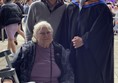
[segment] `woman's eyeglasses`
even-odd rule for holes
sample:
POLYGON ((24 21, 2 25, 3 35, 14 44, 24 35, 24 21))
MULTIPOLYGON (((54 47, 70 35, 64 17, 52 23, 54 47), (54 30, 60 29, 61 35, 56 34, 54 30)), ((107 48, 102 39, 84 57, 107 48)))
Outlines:
POLYGON ((52 32, 49 31, 47 32, 40 32, 41 35, 46 35, 47 34, 48 35, 52 32))

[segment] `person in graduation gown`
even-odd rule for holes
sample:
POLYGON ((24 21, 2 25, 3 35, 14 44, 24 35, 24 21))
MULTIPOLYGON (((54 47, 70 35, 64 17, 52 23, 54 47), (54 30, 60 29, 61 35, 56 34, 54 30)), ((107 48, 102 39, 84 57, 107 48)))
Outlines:
POLYGON ((80 6, 82 5, 80 12, 78 16, 78 25, 76 28, 75 36, 72 39, 73 49, 71 49, 70 59, 71 63, 73 66, 73 68, 75 76, 75 83, 114 83, 114 69, 113 65, 114 61, 113 56, 113 44, 114 40, 113 31, 113 23, 112 14, 107 6, 104 2, 105 1, 95 0, 82 0, 83 2, 80 1, 80 6))

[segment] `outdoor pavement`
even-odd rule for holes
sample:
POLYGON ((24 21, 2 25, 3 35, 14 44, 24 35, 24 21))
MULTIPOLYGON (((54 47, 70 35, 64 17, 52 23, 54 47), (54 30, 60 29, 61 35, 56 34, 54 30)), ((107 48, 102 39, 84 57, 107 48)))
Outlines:
POLYGON ((118 83, 118 35, 117 35, 115 36, 114 37, 114 83, 118 83))
MULTIPOLYGON (((114 83, 118 83, 118 35, 117 35, 115 36, 114 37, 114 83)), ((5 42, 0 41, 0 52, 6 49, 7 47, 7 40, 3 41, 5 42)), ((24 39, 20 36, 18 34, 17 41, 18 39, 18 44, 17 48, 18 48, 24 43, 24 39)), ((6 62, 4 58, 0 58, 0 69, 1 69, 5 68, 6 64, 6 62)))

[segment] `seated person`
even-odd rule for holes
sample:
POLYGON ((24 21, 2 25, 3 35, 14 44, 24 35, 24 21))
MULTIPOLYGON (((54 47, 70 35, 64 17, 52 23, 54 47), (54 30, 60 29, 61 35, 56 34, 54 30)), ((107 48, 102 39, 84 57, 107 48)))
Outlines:
POLYGON ((14 58, 13 62, 13 66, 16 70, 16 72, 20 81, 20 83, 28 82, 31 81, 35 81, 37 83, 74 83, 73 80, 74 80, 73 73, 71 67, 69 63, 69 56, 68 58, 69 53, 68 51, 64 51, 66 50, 59 44, 55 42, 53 42, 53 30, 51 26, 48 22, 44 21, 41 21, 34 26, 33 35, 32 41, 26 42, 28 43, 23 44, 19 51, 17 52, 15 57, 14 58))

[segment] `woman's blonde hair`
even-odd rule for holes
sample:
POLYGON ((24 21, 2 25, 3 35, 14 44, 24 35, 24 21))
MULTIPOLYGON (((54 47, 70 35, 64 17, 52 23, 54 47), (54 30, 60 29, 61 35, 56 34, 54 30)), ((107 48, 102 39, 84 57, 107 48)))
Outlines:
POLYGON ((53 34, 53 30, 51 25, 49 25, 51 24, 46 21, 41 21, 39 22, 35 25, 34 24, 33 34, 33 38, 36 38, 37 32, 41 30, 41 29, 45 27, 46 28, 53 34))

